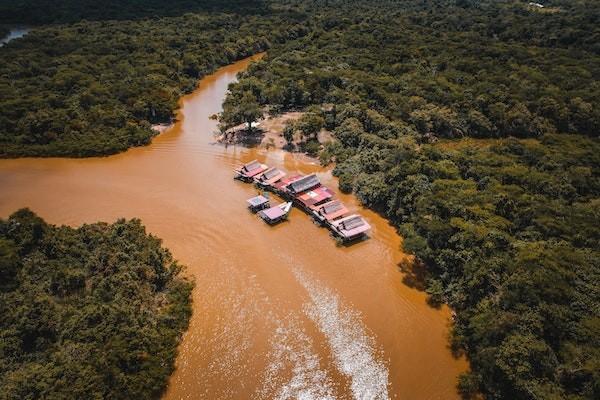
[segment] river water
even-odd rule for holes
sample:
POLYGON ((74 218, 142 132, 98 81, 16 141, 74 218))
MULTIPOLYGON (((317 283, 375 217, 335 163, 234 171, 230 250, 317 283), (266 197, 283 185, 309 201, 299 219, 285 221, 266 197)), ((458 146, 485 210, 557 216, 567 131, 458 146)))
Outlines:
POLYGON ((234 166, 255 158, 291 172, 316 173, 326 185, 338 189, 329 167, 324 168, 282 151, 219 146, 212 142, 216 123, 208 117, 219 111, 229 83, 250 63, 249 58, 222 69, 202 80, 195 92, 181 99, 178 123, 147 146, 109 157, 82 159, 30 159, 0 160, 0 216, 4 217, 26 205, 51 223, 77 225, 99 221, 113 221, 120 217, 140 217, 151 233, 158 235, 197 280, 193 296, 193 317, 179 349, 175 372, 171 378, 164 399, 330 398, 349 399, 456 399, 456 376, 467 368, 466 360, 453 358, 448 348, 449 310, 428 307, 424 293, 405 285, 398 265, 406 256, 400 251, 401 239, 382 217, 361 208, 352 196, 338 194, 351 208, 361 212, 373 227, 370 239, 348 247, 338 246, 325 229, 317 226, 301 211, 293 209, 287 222, 271 228, 245 209, 245 200, 256 194, 256 188, 232 179, 234 166))

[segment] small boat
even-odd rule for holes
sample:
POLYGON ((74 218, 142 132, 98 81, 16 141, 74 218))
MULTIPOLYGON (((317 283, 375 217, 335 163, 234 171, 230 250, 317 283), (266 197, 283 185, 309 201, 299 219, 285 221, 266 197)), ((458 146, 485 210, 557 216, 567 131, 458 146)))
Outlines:
POLYGON ((360 237, 366 234, 371 228, 369 224, 359 215, 354 214, 347 217, 334 221, 330 223, 334 233, 338 235, 344 243, 345 242, 351 241, 360 237))
POLYGON ((254 160, 240 167, 235 170, 236 174, 234 178, 239 179, 245 181, 251 182, 254 177, 264 172, 268 169, 267 165, 259 163, 257 160, 254 160))
POLYGON ((259 212, 258 215, 266 222, 271 225, 275 224, 286 219, 290 211, 292 206, 292 202, 285 202, 278 205, 259 212))
POLYGON ((257 212, 270 207, 269 199, 265 196, 261 195, 254 197, 247 200, 248 206, 248 207, 251 211, 256 213, 257 212))
POLYGON ((341 201, 337 200, 333 200, 319 205, 311 206, 311 212, 313 216, 316 220, 321 222, 332 221, 343 217, 347 215, 349 211, 341 201))
POLYGON ((282 171, 275 167, 273 167, 258 175, 253 178, 256 184, 262 187, 268 187, 285 177, 286 173, 282 171))

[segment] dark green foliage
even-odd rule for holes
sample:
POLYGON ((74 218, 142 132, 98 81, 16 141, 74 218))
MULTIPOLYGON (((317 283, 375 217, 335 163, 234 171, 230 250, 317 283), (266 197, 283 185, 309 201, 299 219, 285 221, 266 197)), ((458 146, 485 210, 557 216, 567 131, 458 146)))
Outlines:
POLYGON ((123 151, 129 147, 147 144, 155 134, 150 128, 152 123, 169 121, 183 93, 191 91, 199 79, 219 67, 266 49, 274 42, 300 36, 306 30, 284 14, 261 18, 249 15, 216 14, 187 14, 180 17, 133 21, 79 22, 71 25, 35 29, 23 38, 0 49, 0 109, 0 157, 29 156, 82 156, 103 155, 123 151))
POLYGON ((77 229, 49 225, 28 210, 20 210, 7 220, 0 220, 0 376, 0 399, 91 399, 100 398, 133 399, 159 398, 173 369, 177 345, 191 315, 190 298, 192 284, 180 276, 181 268, 166 249, 161 248, 160 240, 147 234, 139 220, 120 220, 111 225, 100 223, 83 226, 77 229))
POLYGON ((600 141, 579 135, 547 134, 540 139, 468 140, 418 146, 410 135, 363 146, 369 136, 361 125, 355 139, 347 145, 332 148, 339 161, 334 171, 340 178, 340 188, 354 192, 366 204, 384 213, 400 230, 405 238, 404 249, 418 256, 428 267, 427 291, 433 303, 448 302, 457 312, 453 342, 467 351, 474 372, 460 379, 460 390, 466 394, 480 389, 490 398, 523 399, 596 399, 600 393, 600 330, 600 199, 600 141))
MULTIPOLYGON (((600 38, 600 26, 587 13, 598 14, 598 8, 585 2, 569 5, 557 13, 543 14, 527 9, 519 2, 478 2, 481 6, 464 8, 455 6, 453 1, 423 2, 385 2, 357 2, 330 8, 311 10, 311 32, 306 37, 274 46, 265 61, 250 71, 257 100, 277 111, 304 108, 313 104, 356 104, 393 120, 403 122, 426 139, 434 136, 450 138, 466 136, 479 137, 538 137, 544 133, 569 132, 596 136, 600 128, 600 85, 600 58, 597 43, 585 45, 576 41, 563 47, 560 40, 549 42, 534 40, 531 36, 560 35, 572 28, 579 30, 577 36, 588 43, 583 34, 600 38), (566 24, 564 28, 547 32, 540 29, 548 20, 547 25, 566 24), (534 33, 515 32, 512 24, 529 27, 534 33)), ((369 116, 354 115, 361 120, 372 120, 369 116)), ((234 92, 240 90, 233 84, 234 92)), ((367 126, 367 132, 375 127, 367 126)))
POLYGON ((309 112, 301 116, 301 117, 296 123, 296 127, 301 133, 303 137, 307 140, 316 139, 318 134, 323 127, 325 122, 323 117, 316 113, 312 112, 309 112))
POLYGON ((144 18, 171 16, 176 16, 189 12, 200 12, 204 11, 221 12, 235 12, 256 13, 265 11, 262 0, 131 0, 124 1, 118 0, 0 0, 0 23, 26 23, 31 25, 76 22, 83 20, 134 20, 144 18))
POLYGON ((221 129, 224 131, 236 125, 247 124, 247 129, 251 131, 252 124, 262 116, 262 111, 254 95, 249 91, 241 92, 239 96, 229 96, 227 100, 223 105, 223 111, 220 116, 221 129))
POLYGON ((452 343, 457 350, 466 351, 473 371, 461 377, 457 387, 466 398, 479 392, 489 399, 600 399, 600 143, 597 138, 600 127, 600 100, 598 42, 590 42, 586 36, 598 38, 597 9, 591 2, 546 2, 548 6, 560 7, 561 12, 530 10, 527 2, 417 1, 413 2, 353 2, 347 7, 336 1, 334 7, 315 10, 314 26, 309 36, 272 47, 265 59, 251 67, 231 89, 233 97, 251 82, 257 101, 273 110, 317 109, 336 140, 321 153, 321 160, 334 160, 341 191, 352 192, 365 204, 386 215, 405 237, 404 248, 427 265, 425 288, 433 304, 448 302, 456 312, 452 343))
POLYGON ((480 390, 490 398, 521 399, 596 399, 600 393, 600 214, 600 141, 579 135, 547 134, 541 139, 470 140, 418 146, 410 135, 363 147, 367 135, 362 127, 354 145, 332 146, 338 162, 334 171, 340 178, 340 188, 353 191, 366 204, 384 213, 400 230, 405 238, 404 249, 418 256, 428 267, 427 291, 433 303, 448 302, 457 313, 454 329, 454 345, 467 351, 474 372, 460 379, 460 389, 465 395, 480 390))

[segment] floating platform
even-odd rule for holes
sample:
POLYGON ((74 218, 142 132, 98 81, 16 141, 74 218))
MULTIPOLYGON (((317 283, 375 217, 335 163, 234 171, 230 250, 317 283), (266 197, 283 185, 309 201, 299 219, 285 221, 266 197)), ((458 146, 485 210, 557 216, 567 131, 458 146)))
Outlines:
POLYGON ((270 168, 253 178, 256 184, 262 187, 268 187, 284 178, 286 175, 286 173, 276 168, 270 168))
POLYGON ((259 163, 257 160, 254 160, 236 169, 234 179, 242 180, 248 182, 252 182, 253 178, 266 171, 269 168, 264 164, 259 163))
POLYGON ((286 188, 292 183, 304 177, 303 175, 294 175, 290 177, 285 177, 277 181, 270 185, 269 189, 273 190, 276 193, 284 197, 286 193, 287 193, 286 188))
POLYGON ((289 183, 284 189, 287 193, 295 197, 297 197, 302 194, 302 193, 321 186, 320 182, 315 173, 310 175, 304 176, 289 183))
POLYGON ((286 219, 290 211, 292 206, 292 202, 285 202, 273 207, 260 211, 258 214, 264 221, 271 225, 275 224, 282 221, 286 219))
POLYGON ((295 199, 305 210, 310 212, 311 207, 317 206, 331 199, 335 195, 331 190, 324 186, 320 186, 318 187, 307 191, 300 194, 295 197, 295 199))
POLYGON ((346 243, 365 236, 371 227, 364 218, 357 214, 349 215, 349 211, 341 201, 334 199, 334 192, 322 185, 316 174, 287 176, 285 172, 273 167, 271 168, 254 160, 236 170, 236 178, 249 182, 253 182, 258 186, 266 191, 271 191, 287 201, 271 208, 267 193, 247 200, 250 209, 258 213, 261 219, 271 225, 285 220, 294 204, 303 210, 332 232, 334 236, 339 238, 346 243))
POLYGON ((333 228, 332 231, 341 238, 343 242, 348 242, 359 238, 365 235, 371 228, 369 224, 359 215, 354 214, 332 222, 329 225, 333 228))
POLYGON ((264 196, 260 195, 255 197, 254 197, 247 200, 248 206, 248 207, 251 211, 256 213, 257 212, 270 207, 270 203, 268 198, 264 196))
POLYGON ((343 217, 347 215, 349 211, 341 201, 337 200, 332 200, 316 206, 311 206, 311 213, 316 220, 322 223, 330 222, 343 217))

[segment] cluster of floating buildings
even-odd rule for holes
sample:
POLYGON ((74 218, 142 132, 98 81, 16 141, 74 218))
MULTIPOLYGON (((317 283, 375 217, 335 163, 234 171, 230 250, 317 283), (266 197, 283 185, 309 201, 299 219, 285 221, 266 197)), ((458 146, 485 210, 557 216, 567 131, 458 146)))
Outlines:
POLYGON ((272 206, 267 194, 257 196, 247 200, 248 206, 253 212, 257 213, 267 223, 274 224, 286 219, 292 205, 296 205, 310 215, 320 224, 328 227, 333 234, 344 242, 351 241, 363 237, 370 230, 370 226, 363 217, 357 214, 351 214, 342 202, 334 198, 334 192, 322 185, 316 174, 289 176, 284 172, 274 167, 270 167, 255 160, 235 169, 235 178, 246 182, 253 183, 266 192, 273 192, 285 200, 282 204, 272 206))

